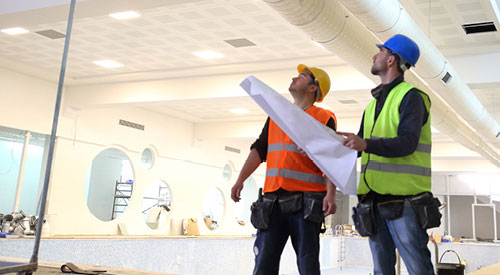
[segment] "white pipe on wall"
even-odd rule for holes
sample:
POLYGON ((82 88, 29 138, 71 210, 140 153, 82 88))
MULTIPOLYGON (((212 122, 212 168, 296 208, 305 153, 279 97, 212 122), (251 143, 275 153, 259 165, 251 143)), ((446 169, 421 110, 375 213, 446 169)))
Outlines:
POLYGON ((397 1, 348 0, 342 1, 348 8, 353 10, 358 19, 353 17, 345 7, 337 1, 331 0, 264 0, 292 24, 305 31, 314 40, 320 43, 327 49, 334 53, 376 83, 380 80, 369 73, 372 63, 372 57, 379 49, 374 45, 396 33, 402 33, 408 35, 419 44, 421 51, 421 57, 417 65, 417 74, 411 70, 405 74, 405 79, 430 95, 432 103, 432 123, 435 128, 448 135, 466 147, 477 152, 500 168, 500 154, 490 144, 500 146, 500 141, 495 136, 500 127, 485 110, 477 99, 460 79, 456 73, 431 42, 423 43, 427 38, 397 1), (440 80, 448 72, 453 75, 452 79, 446 85, 440 80), (459 118, 449 105, 459 112, 466 122, 459 118), (474 126, 475 132, 467 123, 474 126), (373 33, 377 34, 381 40, 375 37, 373 33), (484 141, 487 136, 489 144, 484 141))

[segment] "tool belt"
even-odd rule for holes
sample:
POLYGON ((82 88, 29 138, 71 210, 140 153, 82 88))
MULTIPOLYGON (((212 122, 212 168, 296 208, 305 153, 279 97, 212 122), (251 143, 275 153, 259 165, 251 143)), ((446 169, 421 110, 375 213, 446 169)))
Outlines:
POLYGON ((327 192, 282 192, 278 191, 264 194, 263 198, 252 203, 251 208, 251 224, 257 229, 261 229, 263 230, 268 228, 270 218, 274 205, 277 203, 282 214, 292 214, 304 209, 304 219, 317 223, 322 223, 324 220, 323 210, 322 209, 323 199, 327 192))
POLYGON ((376 226, 374 214, 374 207, 377 207, 380 214, 384 219, 392 220, 401 217, 403 211, 405 199, 409 201, 416 214, 418 220, 422 228, 426 229, 440 226, 440 220, 442 215, 439 211, 439 207, 441 204, 438 198, 433 197, 432 193, 426 192, 417 195, 409 196, 402 196, 382 195, 371 192, 368 195, 359 196, 359 201, 357 206, 353 208, 353 213, 352 217, 357 231, 359 232, 361 236, 371 236, 376 234, 376 226))
POLYGON ((438 198, 433 197, 432 193, 426 192, 418 195, 409 197, 408 199, 414 209, 421 226, 424 229, 439 227, 441 223, 441 219, 442 215, 439 210, 441 203, 438 198))

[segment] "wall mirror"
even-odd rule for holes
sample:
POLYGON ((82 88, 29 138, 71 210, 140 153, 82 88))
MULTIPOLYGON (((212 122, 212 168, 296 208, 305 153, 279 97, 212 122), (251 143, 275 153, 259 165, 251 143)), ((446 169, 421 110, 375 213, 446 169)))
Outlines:
POLYGON ((238 224, 243 225, 250 223, 250 213, 251 215, 250 208, 252 202, 256 201, 258 196, 258 192, 256 183, 253 177, 249 177, 244 183, 244 187, 240 194, 241 199, 238 203, 234 203, 235 218, 238 224))
POLYGON ((154 158, 153 150, 149 149, 151 148, 148 148, 144 149, 141 155, 141 164, 142 168, 146 170, 151 168, 153 164, 154 158))
POLYGON ((207 193, 203 202, 203 208, 202 213, 204 220, 205 225, 211 230, 218 228, 222 222, 225 209, 225 204, 223 194, 218 188, 212 187, 207 193))
POLYGON ((134 178, 131 161, 122 150, 114 148, 108 148, 99 153, 93 160, 88 170, 86 179, 85 190, 85 198, 89 209, 94 216, 103 221, 110 221, 121 215, 125 210, 129 204, 132 195, 134 178))
POLYGON ((142 204, 142 212, 145 221, 148 226, 152 229, 156 229, 160 228, 168 221, 167 217, 171 210, 171 205, 172 200, 170 187, 162 180, 157 180, 151 183, 147 189, 144 193, 142 204))

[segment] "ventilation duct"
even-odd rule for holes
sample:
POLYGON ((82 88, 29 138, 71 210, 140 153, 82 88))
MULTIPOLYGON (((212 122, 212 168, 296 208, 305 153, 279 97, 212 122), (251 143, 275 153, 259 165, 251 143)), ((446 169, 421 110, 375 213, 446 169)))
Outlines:
POLYGON ((500 146, 500 139, 495 135, 500 131, 500 127, 463 81, 458 76, 452 67, 403 8, 396 0, 377 1, 371 0, 340 0, 342 4, 335 0, 264 0, 292 24, 306 32, 314 40, 322 44, 325 48, 334 53, 376 83, 380 82, 379 78, 369 73, 372 63, 372 57, 379 50, 375 45, 397 33, 402 33, 412 38, 420 46, 421 56, 415 68, 405 73, 405 79, 428 93, 432 100, 431 119, 434 127, 468 148, 477 152, 500 168, 500 156, 497 151, 500 146), (459 110, 461 118, 451 109, 459 110))

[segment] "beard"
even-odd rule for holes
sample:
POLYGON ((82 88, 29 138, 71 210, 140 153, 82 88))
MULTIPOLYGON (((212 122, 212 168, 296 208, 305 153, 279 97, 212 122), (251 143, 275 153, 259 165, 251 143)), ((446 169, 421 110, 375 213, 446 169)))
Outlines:
POLYGON ((374 63, 371 68, 371 74, 374 75, 378 75, 380 72, 380 70, 374 63))

